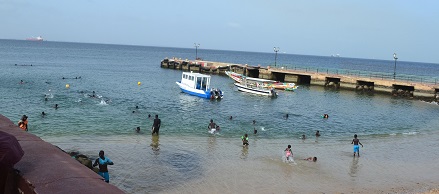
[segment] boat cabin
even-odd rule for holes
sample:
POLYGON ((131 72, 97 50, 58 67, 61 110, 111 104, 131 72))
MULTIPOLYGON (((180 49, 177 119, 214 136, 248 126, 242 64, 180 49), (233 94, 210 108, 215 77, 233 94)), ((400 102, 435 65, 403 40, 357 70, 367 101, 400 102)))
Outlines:
POLYGON ((183 71, 182 76, 181 84, 183 84, 191 88, 207 91, 210 90, 210 78, 212 78, 208 75, 204 75, 199 73, 188 72, 184 72, 183 71))

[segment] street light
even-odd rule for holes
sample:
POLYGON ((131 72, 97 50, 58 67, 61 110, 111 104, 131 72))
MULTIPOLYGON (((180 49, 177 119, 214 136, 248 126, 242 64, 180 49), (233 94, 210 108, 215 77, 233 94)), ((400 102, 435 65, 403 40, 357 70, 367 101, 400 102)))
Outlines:
POLYGON ((395 59, 394 70, 393 78, 395 81, 396 73, 396 62, 398 58, 397 57, 396 53, 394 53, 393 55, 394 61, 395 59))
POLYGON ((194 43, 194 47, 196 48, 196 59, 194 60, 198 60, 197 54, 197 50, 200 45, 201 44, 194 43))
POLYGON ((275 56, 275 66, 276 68, 277 58, 277 54, 279 50, 279 47, 275 47, 273 48, 275 53, 276 53, 275 56))

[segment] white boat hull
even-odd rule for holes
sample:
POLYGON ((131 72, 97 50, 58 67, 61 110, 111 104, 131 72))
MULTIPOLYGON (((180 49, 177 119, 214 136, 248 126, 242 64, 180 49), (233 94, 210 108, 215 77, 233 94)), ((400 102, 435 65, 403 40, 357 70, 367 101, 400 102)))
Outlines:
POLYGON ((234 83, 235 86, 237 86, 239 92, 240 91, 255 94, 267 96, 271 96, 273 97, 277 96, 277 94, 274 90, 261 88, 254 88, 243 85, 239 83, 234 83))
POLYGON ((192 87, 186 86, 186 85, 179 82, 176 82, 176 83, 180 88, 182 91, 183 92, 192 95, 204 98, 210 99, 214 98, 215 99, 221 99, 223 96, 223 92, 221 91, 219 91, 220 93, 216 95, 211 92, 213 91, 208 90, 208 91, 191 88, 192 87))

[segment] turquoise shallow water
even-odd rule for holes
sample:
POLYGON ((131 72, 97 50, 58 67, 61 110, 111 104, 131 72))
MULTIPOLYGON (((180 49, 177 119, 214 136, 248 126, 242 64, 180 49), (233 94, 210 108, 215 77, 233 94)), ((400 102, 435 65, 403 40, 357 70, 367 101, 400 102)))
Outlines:
MULTIPOLYGON (((273 165, 285 170, 279 157, 286 144, 298 144, 303 153, 298 155, 302 157, 324 145, 340 151, 335 153, 338 157, 350 159, 351 148, 349 144, 354 133, 359 134, 363 142, 382 140, 385 148, 402 140, 411 142, 427 136, 437 137, 439 106, 421 101, 402 99, 379 94, 371 95, 358 94, 352 91, 336 91, 317 86, 300 86, 296 92, 281 92, 278 98, 272 99, 238 92, 229 77, 212 75, 212 85, 225 92, 225 98, 220 101, 210 101, 181 93, 175 82, 181 78, 181 71, 159 68, 160 62, 165 57, 195 58, 193 49, 71 43, 0 40, 0 113, 17 122, 23 114, 29 115, 29 132, 67 150, 77 150, 93 156, 102 148, 119 163, 112 168, 115 184, 129 193, 160 192, 173 192, 167 182, 173 182, 180 185, 190 184, 182 192, 190 192, 211 186, 217 176, 226 179, 231 169, 239 171, 239 166, 248 164, 250 169, 273 165), (149 132, 152 121, 147 114, 158 114, 162 121, 160 140, 151 139, 149 132), (247 152, 240 147, 239 137, 245 133, 251 134, 256 127, 258 134, 249 136, 256 145, 247 152), (220 134, 213 136, 207 132, 207 124, 211 118, 223 129, 220 134), (316 143, 313 135, 319 129, 322 136, 316 143), (303 133, 310 139, 303 143, 299 138, 303 133), (136 126, 141 126, 142 134, 133 133, 136 126), (323 113, 330 114, 329 120, 320 118, 323 113), (89 98, 93 90, 100 98, 89 98), (213 173, 218 165, 223 172, 213 173), (180 179, 188 179, 190 183, 185 183, 180 179), (214 179, 204 183, 201 179, 214 179), (44 95, 49 95, 48 101, 44 100, 44 95), (60 105, 58 109, 52 108, 56 104, 60 105), (156 176, 150 176, 151 169, 156 176), (252 125, 252 120, 256 120, 256 125, 252 125), (48 115, 41 117, 43 111, 48 115), (20 79, 26 83, 20 85, 20 79), (286 120, 284 114, 290 114, 286 120), (138 165, 147 162, 146 166, 138 165)), ((287 64, 298 64, 302 66, 351 69, 381 71, 380 65, 390 62, 373 60, 289 55, 282 55, 277 58, 287 64)), ((207 50, 200 49, 199 53, 205 60, 268 65, 274 60, 272 54, 207 50)), ((401 70, 421 75, 439 74, 439 65, 433 64, 401 62, 401 70)), ((229 190, 232 194, 237 188, 229 182, 221 182, 230 186, 229 190)), ((257 183, 269 175, 254 175, 257 183)), ((307 174, 307 166, 298 166, 300 172, 307 174)), ((422 145, 409 148, 408 152, 416 152, 422 145)), ((314 152, 325 158, 325 151, 314 152)), ((272 169, 274 177, 282 172, 272 169)), ((401 162, 407 158, 398 155, 401 162)), ((347 166, 337 161, 337 166, 347 166)), ((383 70, 388 73, 393 68, 383 70)), ((281 188, 273 186, 274 190, 281 188)))

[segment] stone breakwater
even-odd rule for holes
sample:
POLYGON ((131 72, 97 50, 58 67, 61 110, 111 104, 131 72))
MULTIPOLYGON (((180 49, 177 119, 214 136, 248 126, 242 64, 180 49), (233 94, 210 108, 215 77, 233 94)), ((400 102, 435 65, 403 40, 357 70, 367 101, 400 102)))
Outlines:
POLYGON ((24 152, 24 155, 18 163, 14 167, 15 171, 8 173, 7 186, 12 193, 62 193, 68 194, 75 193, 99 193, 118 194, 124 192, 116 187, 103 181, 103 178, 55 146, 30 133, 23 131, 9 119, 0 114, 0 130, 15 136, 24 152))

